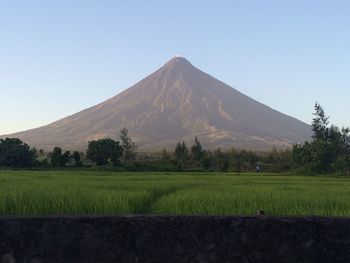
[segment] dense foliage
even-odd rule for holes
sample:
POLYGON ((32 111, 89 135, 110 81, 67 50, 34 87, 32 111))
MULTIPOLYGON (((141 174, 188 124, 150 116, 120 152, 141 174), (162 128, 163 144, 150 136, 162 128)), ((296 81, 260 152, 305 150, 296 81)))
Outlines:
POLYGON ((321 173, 329 173, 340 172, 344 174, 349 174, 350 168, 350 132, 349 128, 344 128, 340 129, 336 126, 333 125, 329 126, 329 119, 326 115, 322 107, 316 102, 314 116, 312 124, 313 138, 311 142, 306 142, 303 144, 294 145, 293 150, 293 164, 294 168, 299 168, 321 173))
POLYGON ((112 162, 114 166, 116 166, 120 165, 120 158, 121 158, 123 154, 123 148, 118 144, 120 143, 108 138, 89 142, 88 147, 87 154, 87 158, 98 165, 99 166, 105 165, 109 163, 110 162, 112 162))
POLYGON ((15 138, 0 139, 0 166, 11 167, 17 168, 20 167, 32 167, 35 163, 36 149, 31 149, 28 145, 24 143, 20 140, 15 138))
POLYGON ((82 165, 81 160, 80 162, 81 157, 79 152, 75 151, 71 155, 70 151, 66 151, 63 153, 62 154, 62 149, 59 147, 55 147, 52 153, 48 155, 51 157, 51 165, 54 167, 61 167, 72 166, 79 167, 82 165))

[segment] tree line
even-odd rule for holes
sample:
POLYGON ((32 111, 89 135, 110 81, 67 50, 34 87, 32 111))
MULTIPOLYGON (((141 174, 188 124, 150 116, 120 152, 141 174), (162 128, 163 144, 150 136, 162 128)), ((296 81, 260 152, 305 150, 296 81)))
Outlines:
POLYGON ((116 167, 121 166, 122 161, 130 161, 135 160, 136 152, 135 153, 136 146, 129 136, 127 128, 123 128, 120 132, 120 141, 116 141, 109 138, 91 141, 88 144, 88 148, 86 152, 80 152, 76 151, 72 152, 68 151, 64 151, 59 147, 54 147, 52 152, 47 153, 42 150, 38 150, 29 146, 18 138, 12 138, 0 139, 0 166, 3 167, 15 168, 38 167, 80 167, 92 164, 99 166, 112 165, 116 167))
POLYGON ((273 150, 269 152, 257 152, 232 148, 228 150, 221 150, 220 148, 213 150, 205 150, 196 136, 193 143, 190 147, 183 141, 178 143, 175 147, 173 151, 165 150, 149 153, 136 152, 137 147, 130 137, 126 128, 120 130, 119 141, 108 138, 98 140, 90 141, 86 152, 71 151, 64 151, 59 147, 55 147, 52 152, 46 153, 42 150, 37 151, 35 148, 31 148, 19 139, 7 138, 0 141, 0 166, 16 168, 37 167, 47 168, 72 167, 110 166, 132 171, 236 171, 238 172, 255 170, 257 165, 267 171, 287 171, 291 166, 292 154, 290 150, 273 150))
POLYGON ((340 172, 344 174, 349 174, 350 168, 350 132, 349 128, 340 129, 333 125, 329 125, 329 119, 320 105, 316 103, 314 117, 312 123, 313 136, 311 141, 307 141, 302 144, 295 144, 292 149, 282 150, 273 149, 267 152, 259 152, 232 148, 225 150, 218 148, 214 150, 204 149, 196 136, 193 142, 189 147, 184 141, 177 143, 173 151, 166 150, 150 153, 136 152, 137 147, 129 135, 127 129, 123 128, 120 132, 118 141, 108 138, 90 141, 86 152, 71 151, 63 151, 60 147, 55 147, 52 152, 47 153, 43 151, 32 148, 17 138, 0 139, 0 166, 16 168, 35 167, 53 168, 64 167, 89 167, 93 166, 112 167, 132 171, 231 171, 235 172, 254 171, 258 166, 260 171, 269 171, 280 172, 293 170, 305 172, 326 173, 340 172))

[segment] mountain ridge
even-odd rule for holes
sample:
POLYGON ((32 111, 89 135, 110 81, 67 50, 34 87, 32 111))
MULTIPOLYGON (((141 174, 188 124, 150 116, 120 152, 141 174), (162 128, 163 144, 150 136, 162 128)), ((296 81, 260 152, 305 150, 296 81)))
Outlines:
POLYGON ((197 135, 203 146, 211 148, 221 147, 225 148, 234 147, 260 150, 274 147, 281 148, 288 147, 294 143, 301 142, 311 137, 311 127, 304 123, 294 118, 279 112, 247 96, 219 80, 193 66, 188 60, 183 57, 175 56, 157 70, 132 86, 113 97, 103 102, 45 126, 6 136, 18 137, 32 146, 46 150, 50 150, 56 145, 68 150, 82 149, 86 148, 88 141, 108 137, 117 139, 120 129, 124 127, 128 128, 131 136, 139 146, 141 150, 154 150, 164 148, 173 148, 177 142, 182 140, 191 141, 197 135))

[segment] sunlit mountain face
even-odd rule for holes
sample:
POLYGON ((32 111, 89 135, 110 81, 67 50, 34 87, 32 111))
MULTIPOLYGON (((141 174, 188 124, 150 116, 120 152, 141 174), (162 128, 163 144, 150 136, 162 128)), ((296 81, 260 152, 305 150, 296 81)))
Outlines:
POLYGON ((185 58, 176 56, 155 72, 131 87, 112 98, 97 105, 45 126, 7 136, 20 138, 30 145, 39 149, 50 150, 56 145, 68 150, 85 150, 89 141, 107 137, 117 139, 120 131, 123 127, 127 128, 131 137, 139 146, 139 150, 149 151, 165 148, 172 149, 178 141, 186 140, 190 144, 196 135, 204 147, 211 148, 227 148, 232 147, 256 150, 267 150, 273 148, 286 148, 297 142, 303 142, 311 137, 311 130, 310 126, 292 117, 288 116, 254 100, 222 82, 196 68, 185 58))

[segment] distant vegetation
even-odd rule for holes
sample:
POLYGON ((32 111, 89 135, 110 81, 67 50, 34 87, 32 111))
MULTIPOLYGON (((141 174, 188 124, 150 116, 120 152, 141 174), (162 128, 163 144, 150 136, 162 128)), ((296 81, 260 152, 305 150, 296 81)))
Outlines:
POLYGON ((312 176, 301 176, 261 174, 209 173, 193 173, 188 172, 178 173, 163 172, 141 173, 126 172, 122 173, 103 171, 13 171, 0 171, 0 215, 46 215, 69 214, 135 214, 154 213, 196 215, 200 214, 207 215, 255 215, 259 209, 263 211, 268 215, 309 215, 332 216, 350 216, 349 187, 350 177, 312 176))
POLYGON ((314 117, 312 122, 313 136, 312 141, 294 145, 291 150, 274 150, 267 152, 260 152, 250 151, 233 148, 226 150, 219 149, 209 150, 203 148, 198 138, 196 136, 192 145, 188 147, 185 142, 179 142, 175 147, 174 151, 163 150, 159 152, 149 153, 136 152, 137 146, 129 136, 127 128, 121 129, 119 137, 121 141, 116 141, 109 138, 89 142, 86 153, 63 151, 60 147, 55 147, 52 152, 48 153, 30 147, 18 139, 8 138, 0 140, 0 167, 23 168, 33 167, 45 169, 63 167, 102 167, 130 171, 199 171, 242 172, 255 171, 258 166, 260 171, 275 172, 295 171, 321 173, 336 173, 349 174, 350 168, 350 129, 340 129, 334 125, 328 126, 328 118, 320 105, 316 103, 314 117))
POLYGON ((281 172, 290 170, 292 162, 292 152, 289 150, 273 150, 269 152, 256 152, 232 148, 225 151, 219 148, 212 151, 203 149, 198 139, 196 137, 193 145, 188 147, 185 142, 178 143, 173 151, 162 150, 158 152, 148 153, 136 152, 123 143, 118 142, 108 138, 89 142, 87 153, 64 151, 59 147, 55 147, 52 152, 46 154, 43 150, 30 149, 29 146, 17 139, 8 139, 0 141, 0 147, 7 148, 7 144, 12 140, 16 140, 18 144, 25 149, 24 154, 16 148, 11 148, 11 154, 3 154, 0 149, 0 166, 10 168, 60 169, 64 167, 79 168, 113 169, 129 171, 213 171, 226 172, 230 171, 239 172, 255 171, 257 165, 264 171, 268 171, 281 172))

